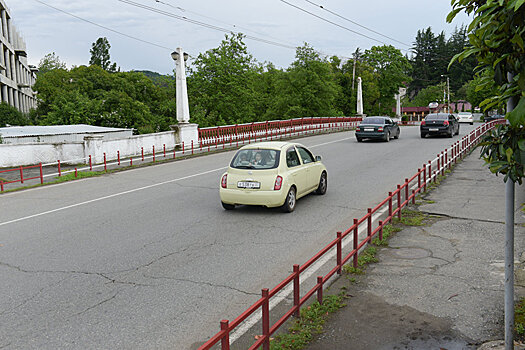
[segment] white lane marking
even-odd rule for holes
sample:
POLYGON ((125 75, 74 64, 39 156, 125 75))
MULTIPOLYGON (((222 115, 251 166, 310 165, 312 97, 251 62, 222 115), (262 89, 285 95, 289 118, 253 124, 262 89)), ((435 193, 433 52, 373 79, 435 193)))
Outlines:
MULTIPOLYGON (((250 316, 233 331, 230 335, 230 344, 232 344, 247 332, 258 322, 259 322, 262 316, 259 312, 256 312, 250 316)), ((335 249, 331 249, 329 253, 327 253, 308 268, 305 272, 300 275, 301 280, 300 285, 303 285, 303 283, 332 259, 334 259, 336 255, 335 249)), ((279 292, 270 300, 269 307, 270 311, 277 305, 291 295, 293 291, 293 283, 289 283, 286 287, 279 292)), ((372 221, 373 223, 385 213, 388 208, 381 209, 372 215, 372 221)), ((344 248, 351 243, 353 243, 353 236, 350 232, 343 241, 342 244, 342 248, 344 248)), ((362 237, 366 229, 364 225, 358 229, 358 237, 362 237)))
POLYGON ((326 145, 343 141, 351 139, 351 137, 346 137, 348 138, 344 138, 337 140, 331 141, 319 144, 311 146, 307 146, 310 148, 313 148, 322 146, 326 145))
POLYGON ((219 168, 191 175, 158 183, 142 187, 105 196, 86 201, 55 209, 24 217, 0 223, 0 226, 2 226, 21 221, 45 215, 84 205, 127 194, 151 188, 159 186, 170 183, 176 182, 195 177, 226 169, 226 167, 219 168))

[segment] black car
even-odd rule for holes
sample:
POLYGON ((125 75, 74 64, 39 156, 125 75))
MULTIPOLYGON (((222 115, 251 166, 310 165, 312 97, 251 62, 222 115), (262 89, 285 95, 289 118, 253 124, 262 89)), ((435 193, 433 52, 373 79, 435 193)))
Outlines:
POLYGON ((355 135, 358 142, 360 142, 364 139, 379 139, 388 142, 392 137, 398 140, 400 133, 400 129, 397 123, 391 120, 391 118, 383 116, 372 116, 364 118, 360 124, 356 129, 355 135))
POLYGON ((484 119, 485 122, 489 122, 500 119, 504 119, 505 117, 505 115, 501 115, 497 114, 496 115, 486 116, 484 119))
POLYGON ((448 137, 452 137, 459 134, 459 123, 455 116, 451 114, 445 113, 436 113, 430 114, 421 122, 420 129, 421 138, 424 138, 428 135, 447 135, 448 137))

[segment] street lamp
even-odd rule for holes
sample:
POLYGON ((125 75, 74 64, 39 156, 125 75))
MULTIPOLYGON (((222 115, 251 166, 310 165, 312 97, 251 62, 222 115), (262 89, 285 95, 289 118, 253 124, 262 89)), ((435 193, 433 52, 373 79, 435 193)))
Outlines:
POLYGON ((179 123, 188 123, 190 118, 189 112, 189 108, 187 90, 186 79, 185 62, 189 58, 188 54, 184 52, 182 48, 179 47, 173 52, 171 54, 172 59, 176 62, 176 95, 177 115, 177 119, 179 123))
MULTIPOLYGON (((175 51, 171 53, 171 56, 174 61, 176 61, 178 60, 180 55, 179 52, 175 51)), ((189 56, 186 52, 183 53, 184 61, 187 61, 189 56)))
MULTIPOLYGON (((449 78, 449 76, 447 75, 441 75, 441 77, 446 77, 447 79, 447 112, 450 113, 450 105, 449 103, 450 97, 449 78)), ((444 101, 445 99, 445 89, 444 91, 444 101)))

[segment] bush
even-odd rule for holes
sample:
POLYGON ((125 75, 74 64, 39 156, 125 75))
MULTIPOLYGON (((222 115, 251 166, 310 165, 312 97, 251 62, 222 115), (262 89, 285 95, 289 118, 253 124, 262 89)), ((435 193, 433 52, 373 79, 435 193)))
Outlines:
POLYGON ((0 127, 4 127, 8 125, 14 125, 19 126, 28 124, 28 119, 17 109, 11 106, 4 102, 0 103, 0 127))

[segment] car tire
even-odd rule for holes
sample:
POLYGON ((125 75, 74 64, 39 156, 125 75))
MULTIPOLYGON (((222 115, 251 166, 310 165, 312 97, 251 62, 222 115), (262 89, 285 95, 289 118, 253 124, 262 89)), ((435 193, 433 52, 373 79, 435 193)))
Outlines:
POLYGON ((400 134, 400 130, 399 129, 397 133, 394 137, 394 139, 399 139, 400 134))
POLYGON ((284 212, 288 212, 289 213, 294 211, 296 204, 296 199, 297 201, 296 195, 296 191, 295 187, 292 186, 288 192, 284 203, 282 207, 281 207, 284 212))
POLYGON ((323 172, 320 178, 318 187, 315 193, 319 195, 323 195, 326 193, 327 189, 327 173, 325 172, 323 172))
POLYGON ((357 142, 361 142, 364 140, 361 138, 357 138, 356 136, 357 142))
POLYGON ((470 125, 473 125, 475 123, 471 122, 470 125))
POLYGON ((231 210, 235 209, 235 205, 231 204, 228 204, 221 201, 222 205, 225 210, 231 210))
POLYGON ((425 138, 426 136, 426 134, 425 133, 421 133, 421 138, 425 138))
POLYGON ((388 142, 390 141, 390 133, 388 130, 385 135, 385 140, 383 141, 388 142))

